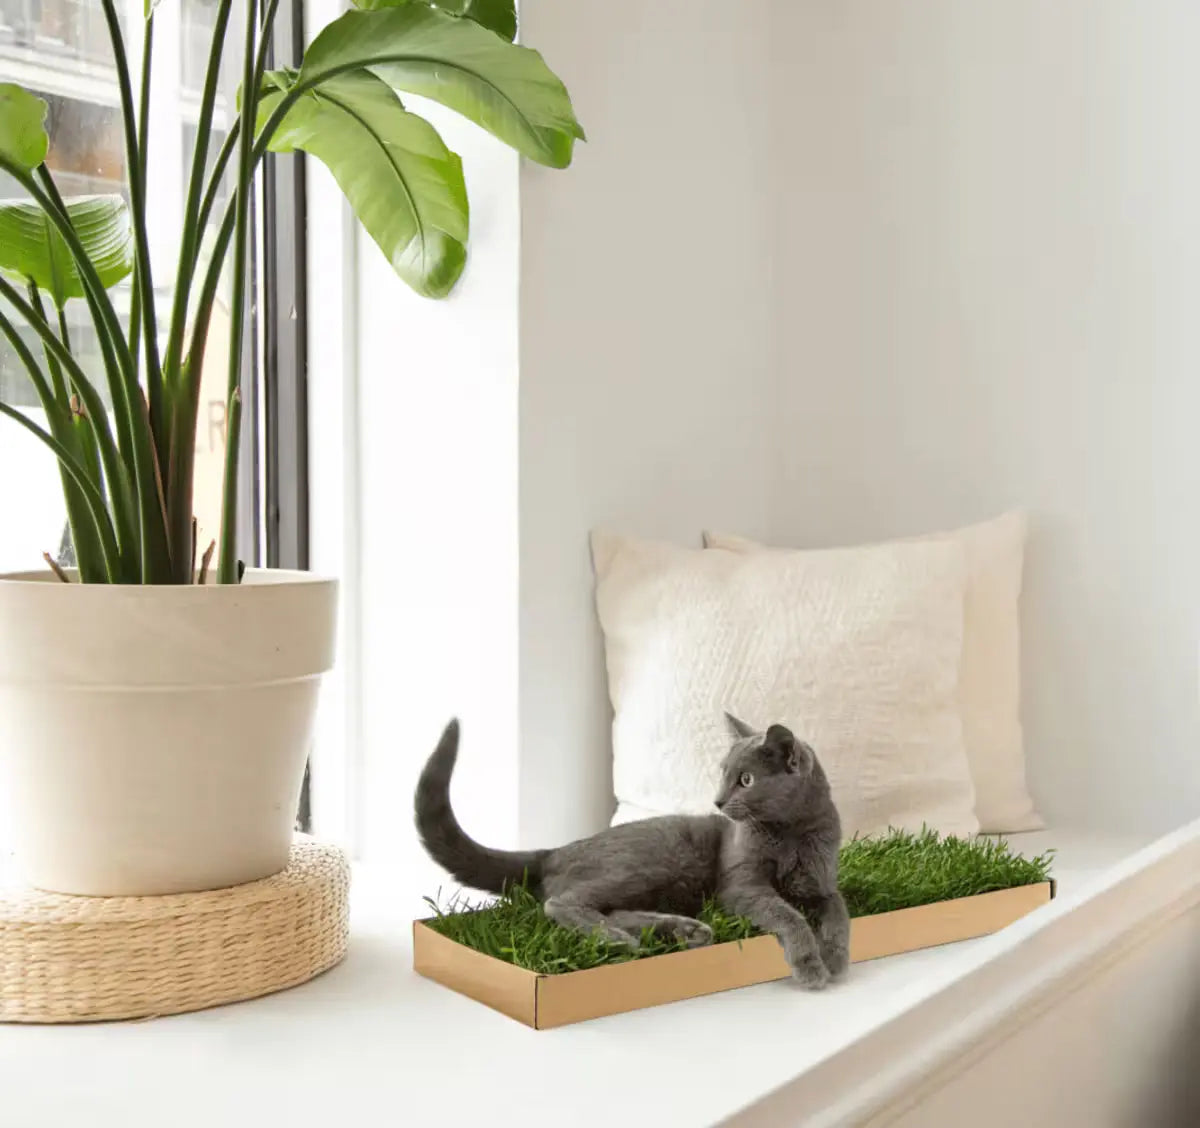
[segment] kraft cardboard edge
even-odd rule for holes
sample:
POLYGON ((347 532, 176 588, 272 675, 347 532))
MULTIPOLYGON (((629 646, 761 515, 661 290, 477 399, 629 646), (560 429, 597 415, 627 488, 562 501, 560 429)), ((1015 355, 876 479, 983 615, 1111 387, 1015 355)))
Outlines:
MULTIPOLYGON (((560 975, 537 976, 537 1028, 544 1029, 790 977, 781 946, 774 936, 760 937, 560 975)), ((988 935, 1024 916, 1052 899, 1051 883, 1047 882, 858 918, 851 922, 851 963, 856 963, 988 935)))
POLYGON ((546 1029, 785 978, 791 973, 775 936, 761 936, 742 941, 735 941, 559 975, 538 976, 537 1029, 546 1029))
POLYGON ((870 916, 852 920, 851 943, 851 962, 859 962, 975 938, 993 933, 1050 901, 1053 890, 1049 881, 870 916))
MULTIPOLYGON (((482 954, 441 936, 421 922, 414 922, 414 970, 539 1030, 785 978, 790 974, 780 946, 772 935, 558 975, 537 974, 482 954)), ((1056 895, 1056 882, 1045 882, 853 919, 851 935, 851 962, 860 962, 991 934, 1049 902, 1056 895)))
POLYGON ((478 952, 440 935, 420 920, 413 923, 413 965, 416 972, 532 1027, 537 1025, 537 974, 478 952))

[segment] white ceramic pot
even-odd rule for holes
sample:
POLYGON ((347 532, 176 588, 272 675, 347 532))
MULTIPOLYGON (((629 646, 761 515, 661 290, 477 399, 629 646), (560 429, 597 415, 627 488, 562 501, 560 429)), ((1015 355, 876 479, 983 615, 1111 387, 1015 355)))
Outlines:
POLYGON ((20 868, 34 886, 50 891, 89 895, 147 895, 221 888, 270 876, 286 866, 321 677, 333 664, 337 583, 300 572, 248 570, 240 586, 124 586, 63 584, 47 572, 0 576, 0 801, 11 809, 11 839, 20 868))

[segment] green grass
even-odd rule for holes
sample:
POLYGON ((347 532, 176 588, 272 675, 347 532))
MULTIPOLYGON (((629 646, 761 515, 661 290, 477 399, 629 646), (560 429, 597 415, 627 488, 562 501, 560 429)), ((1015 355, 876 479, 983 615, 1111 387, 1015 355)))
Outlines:
MULTIPOLYGON (((898 830, 878 838, 852 840, 841 849, 840 884, 851 916, 865 916, 1049 880, 1052 851, 1028 859, 1012 853, 1004 840, 943 838, 928 830, 918 834, 898 830)), ((607 943, 599 937, 566 929, 548 920, 536 898, 525 887, 516 887, 494 901, 475 904, 458 894, 444 902, 427 899, 435 915, 427 924, 440 934, 490 956, 542 974, 555 974, 683 950, 684 944, 646 930, 637 953, 607 943)), ((708 902, 699 917, 713 929, 716 943, 742 940, 759 934, 747 919, 725 914, 715 902, 708 902)))
POLYGON ((1054 851, 1028 858, 1011 853, 1007 841, 991 839, 940 838, 933 830, 915 834, 896 830, 882 837, 853 840, 842 847, 839 870, 839 884, 852 916, 865 916, 1048 881, 1054 851))

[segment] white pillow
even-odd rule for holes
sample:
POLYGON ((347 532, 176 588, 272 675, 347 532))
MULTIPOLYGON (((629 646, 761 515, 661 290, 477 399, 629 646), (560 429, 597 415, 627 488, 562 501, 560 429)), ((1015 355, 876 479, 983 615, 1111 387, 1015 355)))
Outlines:
MULTIPOLYGON (((992 520, 951 532, 913 538, 909 542, 958 541, 965 552, 968 570, 960 683, 960 707, 966 751, 976 794, 976 813, 983 833, 1005 833, 1040 829, 1044 824, 1027 789, 1020 707, 1019 611, 1027 521, 1026 514, 1015 510, 992 520)), ((762 551, 762 546, 739 537, 705 533, 707 546, 739 552, 762 551)))
POLYGON ((961 545, 952 541, 798 553, 693 550, 594 532, 592 540, 598 615, 604 633, 610 693, 615 715, 613 729, 615 793, 621 809, 660 813, 711 811, 722 758, 729 747, 722 712, 727 709, 758 727, 781 721, 814 746, 828 775, 847 837, 884 832, 891 826, 969 835, 979 830, 957 703, 966 567, 961 545))

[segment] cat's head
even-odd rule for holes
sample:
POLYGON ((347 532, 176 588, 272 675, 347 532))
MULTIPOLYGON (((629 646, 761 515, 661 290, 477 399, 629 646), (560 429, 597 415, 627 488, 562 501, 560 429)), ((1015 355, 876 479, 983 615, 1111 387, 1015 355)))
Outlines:
POLYGON ((728 713, 725 717, 733 744, 722 765, 722 781, 715 800, 716 807, 731 820, 779 824, 791 822, 801 815, 810 800, 817 798, 813 791, 825 792, 825 782, 813 749, 783 725, 773 724, 761 733, 728 713))

